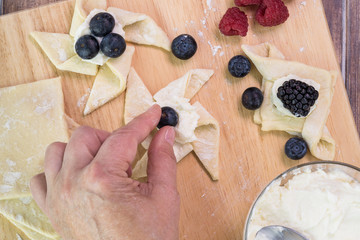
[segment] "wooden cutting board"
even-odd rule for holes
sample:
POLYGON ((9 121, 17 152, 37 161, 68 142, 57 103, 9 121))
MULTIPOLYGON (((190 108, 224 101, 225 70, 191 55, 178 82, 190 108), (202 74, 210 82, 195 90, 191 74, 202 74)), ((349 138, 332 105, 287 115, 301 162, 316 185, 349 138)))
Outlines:
MULTIPOLYGON (((178 164, 178 187, 181 197, 180 239, 217 239, 225 240, 242 239, 244 225, 249 208, 259 192, 264 188, 269 181, 285 170, 297 164, 317 160, 309 154, 301 161, 293 161, 286 159, 283 150, 289 134, 278 132, 261 132, 259 126, 252 122, 253 112, 243 108, 239 102, 243 91, 250 86, 259 86, 261 77, 255 68, 247 77, 240 79, 232 78, 227 71, 228 60, 233 56, 241 53, 240 44, 256 44, 268 41, 277 46, 289 60, 294 60, 325 69, 339 71, 339 76, 327 126, 336 141, 336 160, 360 166, 360 143, 347 96, 336 59, 321 0, 293 0, 285 1, 291 15, 286 23, 277 27, 267 28, 259 26, 254 20, 255 8, 251 7, 244 9, 249 17, 250 26, 247 37, 226 37, 220 34, 217 25, 228 7, 233 7, 233 0, 169 0, 165 1, 161 0, 109 0, 109 5, 132 11, 145 13, 151 16, 168 34, 171 39, 182 33, 188 33, 196 38, 199 48, 195 56, 186 62, 176 59, 170 54, 157 48, 137 45, 132 64, 142 78, 152 94, 168 83, 194 68, 211 68, 215 70, 215 74, 192 101, 200 101, 219 122, 221 127, 220 170, 220 180, 216 182, 212 181, 194 154, 190 154, 178 164)), ((124 94, 86 117, 82 116, 83 107, 94 78, 72 73, 57 71, 40 49, 29 37, 30 30, 63 33, 68 33, 71 23, 74 1, 66 1, 40 8, 8 15, 0 17, 0 87, 4 87, 58 76, 62 77, 66 109, 66 113, 79 123, 110 131, 123 125, 124 94)), ((18 231, 9 227, 5 221, 0 218, 0 239, 13 240, 18 231)))

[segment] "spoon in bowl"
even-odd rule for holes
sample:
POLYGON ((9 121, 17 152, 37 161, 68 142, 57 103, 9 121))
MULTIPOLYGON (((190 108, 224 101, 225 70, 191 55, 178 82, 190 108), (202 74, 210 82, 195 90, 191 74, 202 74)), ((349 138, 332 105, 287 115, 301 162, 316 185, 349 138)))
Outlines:
POLYGON ((310 240, 296 231, 290 228, 282 226, 277 225, 273 225, 271 226, 267 226, 262 228, 258 231, 256 235, 255 240, 310 240))

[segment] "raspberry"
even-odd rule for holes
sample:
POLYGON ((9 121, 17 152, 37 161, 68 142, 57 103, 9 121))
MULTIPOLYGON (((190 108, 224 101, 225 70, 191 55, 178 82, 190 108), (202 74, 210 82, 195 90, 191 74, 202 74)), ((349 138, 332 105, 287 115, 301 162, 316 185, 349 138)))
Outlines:
POLYGON ((263 0, 258 9, 255 17, 256 19, 259 23, 260 24, 264 26, 275 26, 280 24, 286 21, 289 16, 289 13, 287 8, 284 3, 280 0, 263 0))
POLYGON ((262 1, 263 0, 235 0, 235 5, 242 7, 252 5, 260 5, 262 1))
POLYGON ((233 7, 228 9, 221 20, 219 24, 219 28, 222 33, 227 36, 231 36, 235 35, 246 36, 248 29, 248 22, 246 14, 236 7, 233 7))

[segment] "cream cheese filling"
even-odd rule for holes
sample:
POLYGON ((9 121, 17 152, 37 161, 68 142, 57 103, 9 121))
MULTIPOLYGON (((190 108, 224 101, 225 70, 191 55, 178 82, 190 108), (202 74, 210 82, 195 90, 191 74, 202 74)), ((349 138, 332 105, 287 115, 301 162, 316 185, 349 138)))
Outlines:
MULTIPOLYGON (((115 25, 113 31, 111 32, 116 33, 120 35, 125 38, 125 33, 121 24, 116 20, 115 16, 111 13, 103 10, 97 9, 93 9, 89 14, 85 20, 83 24, 80 25, 75 34, 74 39, 74 50, 76 53, 75 49, 75 45, 78 39, 82 36, 91 34, 90 27, 89 25, 92 18, 97 14, 102 12, 106 12, 110 14, 114 17, 115 21, 115 25)), ((92 63, 98 65, 102 65, 106 63, 109 59, 109 57, 105 56, 100 50, 99 52, 94 58, 90 59, 82 59, 83 61, 92 63)), ((97 40, 100 46, 101 41, 104 37, 98 37, 94 36, 97 40)))
MULTIPOLYGON (((291 112, 283 106, 283 102, 277 96, 278 88, 282 86, 284 82, 288 81, 292 79, 298 80, 312 86, 319 92, 320 88, 320 84, 315 81, 311 79, 305 79, 292 74, 289 75, 281 78, 280 78, 275 81, 274 82, 271 93, 271 100, 272 102, 275 106, 278 111, 279 112, 283 115, 289 116, 292 117, 298 117, 294 115, 291 112)), ((316 107, 316 103, 317 105, 318 100, 316 100, 314 105, 311 107, 308 116, 316 107)), ((302 118, 306 118, 304 116, 300 116, 302 118)))
POLYGON ((341 239, 352 240, 358 240, 360 236, 360 183, 344 172, 339 170, 332 170, 328 172, 321 169, 313 171, 309 168, 304 171, 297 174, 284 185, 281 184, 282 178, 271 184, 256 204, 250 221, 247 239, 253 240, 257 231, 265 226, 272 225, 283 225, 294 229, 306 236, 312 240, 337 240, 341 239))
POLYGON ((174 127, 176 134, 175 141, 182 144, 193 142, 197 139, 194 132, 197 126, 200 116, 196 113, 196 108, 189 103, 189 99, 181 97, 175 96, 173 98, 165 99, 155 103, 163 107, 167 106, 173 108, 177 112, 179 117, 178 124, 174 127))

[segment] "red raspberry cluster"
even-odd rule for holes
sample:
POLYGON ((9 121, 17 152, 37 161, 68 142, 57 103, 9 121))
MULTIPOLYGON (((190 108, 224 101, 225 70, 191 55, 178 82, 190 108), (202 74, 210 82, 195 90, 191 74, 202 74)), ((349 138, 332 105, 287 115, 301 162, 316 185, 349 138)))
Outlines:
MULTIPOLYGON (((255 16, 255 18, 261 26, 275 26, 285 22, 289 18, 289 13, 287 8, 282 0, 235 0, 235 4, 238 6, 243 7, 251 5, 255 5, 258 6, 255 16)), ((220 22, 219 27, 220 30, 224 35, 229 36, 235 35, 246 36, 248 29, 248 20, 246 14, 237 7, 232 7, 227 10, 220 22)))

